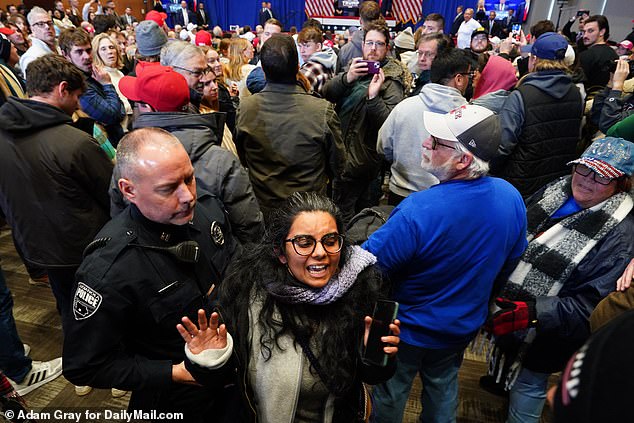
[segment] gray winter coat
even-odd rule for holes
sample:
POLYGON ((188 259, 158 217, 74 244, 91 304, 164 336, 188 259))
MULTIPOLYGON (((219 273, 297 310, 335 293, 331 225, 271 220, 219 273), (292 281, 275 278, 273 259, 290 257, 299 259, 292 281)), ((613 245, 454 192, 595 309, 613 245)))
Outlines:
MULTIPOLYGON (((164 129, 176 136, 182 143, 192 162, 197 180, 202 184, 204 189, 218 197, 225 206, 233 232, 241 243, 259 241, 263 232, 263 218, 246 171, 241 165, 237 157, 227 150, 219 146, 220 142, 217 128, 223 128, 223 122, 217 120, 218 114, 214 113, 204 114, 192 114, 176 112, 153 112, 141 114, 134 122, 134 128, 155 127, 164 129)), ((118 189, 111 187, 111 216, 116 215, 126 206, 118 189)))

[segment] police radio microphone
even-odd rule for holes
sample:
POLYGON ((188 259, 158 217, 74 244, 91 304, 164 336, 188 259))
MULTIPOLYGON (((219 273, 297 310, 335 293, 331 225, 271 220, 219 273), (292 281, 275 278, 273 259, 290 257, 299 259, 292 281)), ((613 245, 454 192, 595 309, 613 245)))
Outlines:
POLYGON ((200 256, 200 248, 198 242, 189 240, 191 241, 184 241, 173 246, 167 247, 162 247, 130 243, 129 246, 135 246, 147 249, 166 252, 170 254, 179 261, 187 263, 197 263, 200 256))

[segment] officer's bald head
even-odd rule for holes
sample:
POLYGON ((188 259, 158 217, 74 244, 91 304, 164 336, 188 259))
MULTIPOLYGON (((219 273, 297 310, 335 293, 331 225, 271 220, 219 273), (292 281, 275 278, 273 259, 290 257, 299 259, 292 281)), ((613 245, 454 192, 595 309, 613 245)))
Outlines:
POLYGON ((116 165, 114 171, 115 179, 123 178, 134 180, 139 176, 141 168, 148 166, 145 153, 150 150, 163 150, 166 154, 170 154, 175 149, 180 149, 185 150, 179 140, 172 134, 160 128, 141 128, 130 132, 123 137, 118 144, 116 156, 116 165))
POLYGON ((123 137, 119 144, 117 152, 117 163, 115 169, 118 187, 125 199, 136 206, 145 217, 152 221, 164 224, 182 225, 192 220, 196 201, 196 186, 193 167, 186 151, 178 139, 166 131, 156 128, 145 128, 136 130, 123 137))

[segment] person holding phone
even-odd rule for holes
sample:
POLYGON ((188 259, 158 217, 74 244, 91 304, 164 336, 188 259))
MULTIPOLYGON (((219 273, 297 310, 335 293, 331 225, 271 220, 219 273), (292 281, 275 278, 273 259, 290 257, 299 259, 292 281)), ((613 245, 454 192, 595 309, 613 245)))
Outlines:
MULTIPOLYGON (((421 114, 428 137, 422 143, 422 169, 434 175, 440 182, 429 189, 411 194, 397 206, 386 223, 373 233, 362 247, 376 256, 380 267, 390 275, 394 290, 393 299, 399 302, 398 318, 402 323, 402 338, 397 355, 397 369, 393 377, 373 390, 373 422, 401 422, 414 377, 419 374, 423 382, 421 423, 455 423, 458 397, 458 373, 466 345, 471 341, 487 317, 488 301, 497 275, 513 268, 526 246, 526 211, 520 193, 504 180, 487 176, 488 162, 496 153, 500 138, 499 118, 486 108, 475 105, 463 105, 445 114, 426 111, 421 114)), ((460 81, 468 76, 458 75, 460 81)))
POLYGON ((372 320, 370 316, 377 300, 384 296, 386 287, 373 255, 357 246, 350 246, 343 234, 343 224, 339 210, 331 200, 317 193, 298 193, 290 196, 287 202, 272 216, 262 242, 246 247, 241 257, 234 263, 220 288, 218 309, 208 318, 204 311, 199 311, 197 324, 187 318, 177 327, 186 343, 187 367, 197 382, 206 386, 223 385, 237 377, 244 403, 236 413, 235 420, 269 422, 299 421, 356 422, 367 418, 365 406, 367 398, 362 382, 373 384, 389 379, 395 369, 393 357, 398 351, 400 329, 398 319, 389 324, 391 334, 382 337, 379 354, 389 356, 386 366, 367 363, 361 358, 372 320))
POLYGON ((333 199, 341 209, 346 223, 363 208, 377 205, 382 194, 380 190, 380 174, 382 159, 376 150, 378 131, 393 109, 404 97, 411 83, 411 75, 401 66, 400 62, 389 56, 389 31, 384 21, 367 25, 363 43, 363 57, 355 57, 347 71, 339 73, 324 85, 322 93, 325 99, 336 104, 336 110, 341 123, 342 133, 349 155, 340 179, 335 179, 333 186, 333 199))

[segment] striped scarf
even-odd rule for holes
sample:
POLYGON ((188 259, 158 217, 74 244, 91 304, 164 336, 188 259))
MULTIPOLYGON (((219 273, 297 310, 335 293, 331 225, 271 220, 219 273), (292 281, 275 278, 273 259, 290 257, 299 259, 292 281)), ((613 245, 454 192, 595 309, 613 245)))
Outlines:
MULTIPOLYGON (((550 216, 560 208, 571 196, 571 176, 566 176, 547 187, 539 201, 527 209, 528 231, 527 239, 529 243, 517 266, 511 275, 500 296, 520 301, 531 300, 541 296, 557 296, 559 292, 573 271, 602 238, 616 227, 631 211, 634 204, 629 193, 618 193, 599 204, 566 217, 549 228, 550 216)), ((537 335, 536 328, 530 329, 514 334, 524 339, 506 378, 506 389, 510 389, 521 369, 521 363, 529 346, 537 335)), ((489 370, 497 369, 501 372, 504 367, 504 352, 497 347, 489 361, 489 370)), ((497 382, 503 376, 498 373, 497 382)))

